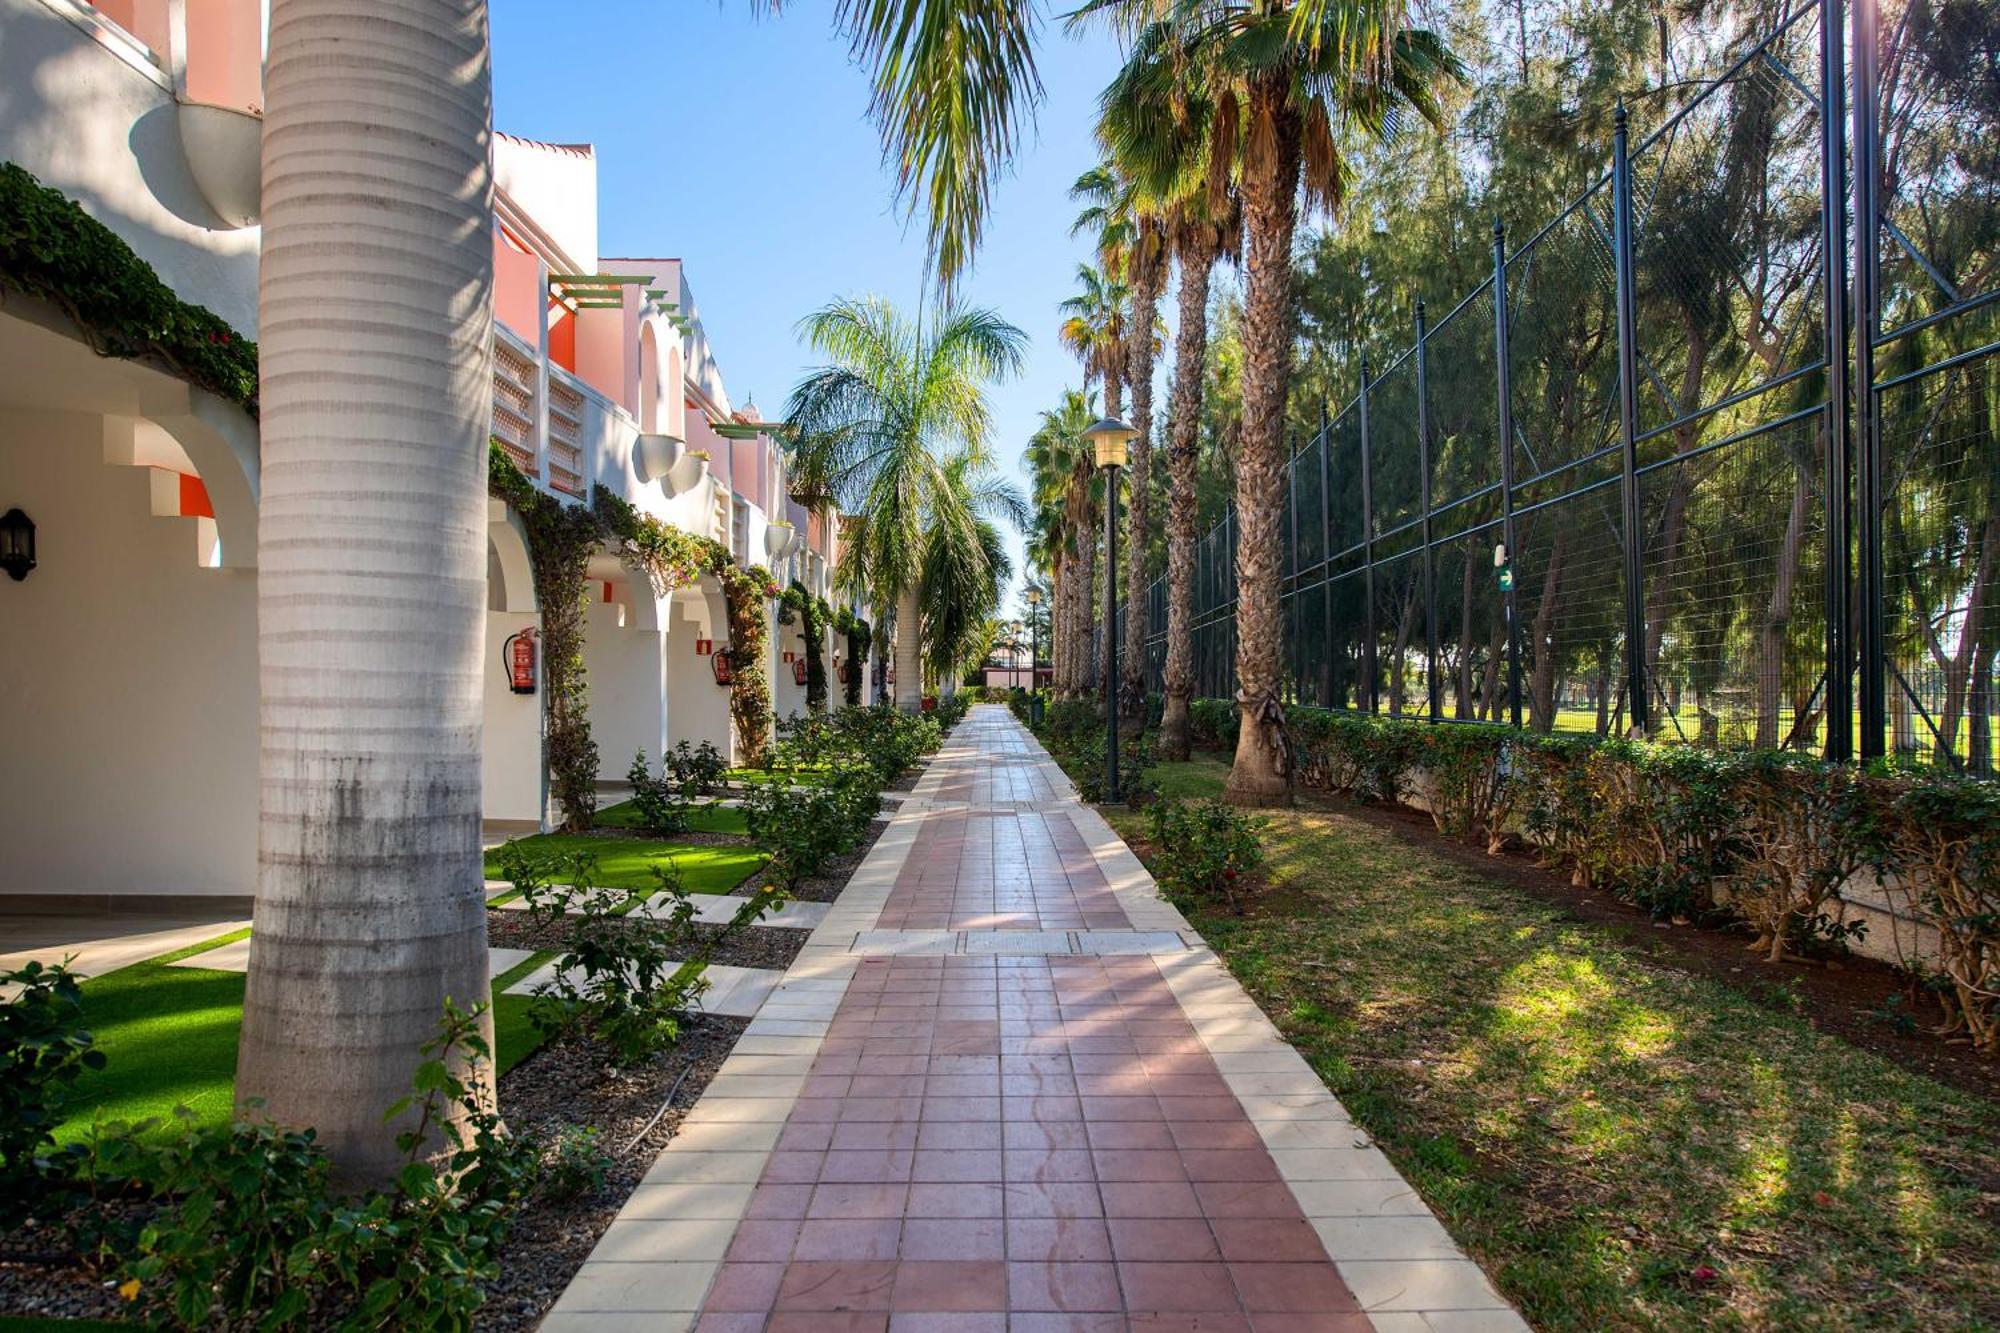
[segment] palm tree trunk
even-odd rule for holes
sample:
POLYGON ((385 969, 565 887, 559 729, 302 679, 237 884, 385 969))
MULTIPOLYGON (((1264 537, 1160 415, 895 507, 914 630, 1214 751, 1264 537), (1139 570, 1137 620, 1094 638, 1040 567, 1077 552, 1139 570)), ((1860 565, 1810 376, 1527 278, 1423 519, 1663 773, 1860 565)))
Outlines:
MULTIPOLYGON (((490 78, 485 0, 279 0, 272 6, 263 151, 263 253, 260 293, 263 493, 258 588, 261 709, 259 883, 236 1083, 237 1107, 315 1129, 345 1181, 384 1180, 400 1160, 384 1111, 405 1092, 447 997, 468 1008, 490 997, 480 843, 487 444, 491 398, 490 78)), ((491 1091, 490 1063, 476 1080, 491 1091)))
POLYGON ((1263 74, 1252 80, 1249 99, 1249 143, 1243 174, 1246 288, 1244 323, 1243 418, 1236 459, 1238 684, 1239 740, 1224 798, 1234 804, 1258 806, 1290 804, 1292 792, 1279 690, 1282 649, 1278 531, 1284 506, 1283 431, 1290 356, 1289 282, 1299 171, 1298 126, 1288 103, 1289 87, 1285 77, 1263 74))
POLYGON ((894 653, 894 668, 896 676, 894 695, 897 706, 906 713, 920 712, 922 691, 922 663, 919 640, 920 613, 916 588, 912 586, 902 590, 896 598, 896 627, 894 653))
POLYGON ((1163 253, 1142 256, 1135 265, 1133 296, 1133 325, 1127 353, 1133 412, 1131 423, 1138 433, 1131 444, 1129 487, 1126 572, 1127 601, 1124 636, 1125 653, 1120 680, 1122 712, 1132 720, 1142 722, 1147 712, 1146 645, 1150 630, 1145 571, 1149 542, 1150 466, 1154 356, 1153 329, 1166 264, 1163 253))
POLYGON ((1205 364, 1207 303, 1215 249, 1197 239, 1180 247, 1181 276, 1169 448, 1168 581, 1166 693, 1159 748, 1164 759, 1186 760, 1190 751, 1190 704, 1195 682, 1191 636, 1198 494, 1198 444, 1205 364))

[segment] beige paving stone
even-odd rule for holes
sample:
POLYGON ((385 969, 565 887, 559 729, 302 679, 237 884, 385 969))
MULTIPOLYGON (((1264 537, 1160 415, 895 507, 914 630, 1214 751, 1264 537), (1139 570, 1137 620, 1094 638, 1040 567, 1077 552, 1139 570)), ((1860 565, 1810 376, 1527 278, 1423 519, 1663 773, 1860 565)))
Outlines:
POLYGON ((749 1122, 703 1119, 684 1121, 669 1144, 670 1150, 687 1151, 771 1151, 782 1132, 782 1124, 776 1121, 749 1122))
POLYGON ((684 1333, 693 1328, 698 1316, 695 1312, 666 1312, 649 1311, 621 1313, 601 1312, 552 1312, 539 1324, 539 1333, 684 1333))
POLYGON ((753 1151, 674 1151, 671 1146, 654 1163, 643 1178, 646 1183, 754 1183, 762 1173, 768 1153, 753 1151))
POLYGON ((1289 1181, 1312 1180, 1354 1180, 1399 1178, 1395 1168, 1379 1150, 1372 1148, 1321 1148, 1317 1149, 1275 1149, 1271 1154, 1281 1174, 1289 1181))
POLYGON ((619 1218, 724 1219, 733 1224, 746 1210, 754 1189, 750 1182, 703 1184, 690 1183, 650 1184, 641 1182, 620 1212, 619 1218))
POLYGON ((629 1262, 607 1263, 586 1260, 559 1299, 552 1313, 568 1316, 608 1313, 691 1312, 699 1309, 718 1265, 702 1262, 629 1262))
POLYGON ((1498 1310, 1507 1308, 1476 1265, 1464 1258, 1381 1261, 1336 1261, 1338 1269, 1364 1310, 1395 1310, 1429 1312, 1447 1310, 1498 1310))
POLYGON ((1400 1178, 1363 1180, 1297 1180, 1290 1182, 1290 1187, 1302 1210, 1310 1218, 1428 1216, 1430 1211, 1410 1185, 1400 1178))
POLYGON ((1457 1259, 1461 1254, 1444 1228, 1431 1216, 1410 1215, 1362 1217, 1319 1217, 1312 1220, 1331 1258, 1338 1260, 1410 1260, 1457 1259))
POLYGON ((1427 1311, 1423 1316, 1432 1333, 1532 1333, 1531 1327, 1523 1317, 1510 1308, 1493 1310, 1427 1311))
POLYGON ((735 1229, 738 1219, 644 1218, 619 1216, 605 1232, 590 1256, 590 1262, 670 1262, 721 1261, 735 1229))

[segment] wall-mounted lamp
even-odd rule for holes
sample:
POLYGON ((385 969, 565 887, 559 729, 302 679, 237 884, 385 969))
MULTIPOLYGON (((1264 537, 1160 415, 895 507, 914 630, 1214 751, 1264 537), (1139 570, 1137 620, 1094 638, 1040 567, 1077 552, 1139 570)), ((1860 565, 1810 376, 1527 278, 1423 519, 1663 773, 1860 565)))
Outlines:
POLYGON ((35 525, 25 512, 17 507, 9 510, 0 520, 0 567, 16 582, 23 581, 37 565, 35 525))

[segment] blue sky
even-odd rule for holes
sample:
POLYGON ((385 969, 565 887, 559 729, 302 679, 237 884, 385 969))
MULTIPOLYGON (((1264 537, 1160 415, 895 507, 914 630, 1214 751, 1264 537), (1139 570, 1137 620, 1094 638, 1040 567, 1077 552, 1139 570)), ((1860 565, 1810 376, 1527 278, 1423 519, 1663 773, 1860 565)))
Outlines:
MULTIPOLYGON (((788 5, 782 17, 758 16, 751 0, 603 0, 569 6, 538 0, 491 0, 497 128, 534 139, 595 143, 599 157, 601 254, 648 253, 682 257, 734 403, 754 393, 759 408, 773 417, 812 358, 793 332, 799 318, 836 295, 880 294, 908 307, 923 294, 923 230, 904 224, 867 110, 868 87, 831 28, 832 0, 788 5)), ((1044 26, 1040 67, 1046 91, 1032 137, 996 191, 994 212, 965 299, 996 309, 1032 337, 1026 375, 993 391, 996 453, 1014 473, 1038 412, 1081 376, 1055 339, 1056 304, 1073 290, 1076 263, 1088 257, 1088 238, 1067 235, 1076 211, 1067 188, 1096 158, 1090 134, 1096 96, 1117 66, 1115 42, 1099 32, 1075 40, 1050 20, 1044 26)))

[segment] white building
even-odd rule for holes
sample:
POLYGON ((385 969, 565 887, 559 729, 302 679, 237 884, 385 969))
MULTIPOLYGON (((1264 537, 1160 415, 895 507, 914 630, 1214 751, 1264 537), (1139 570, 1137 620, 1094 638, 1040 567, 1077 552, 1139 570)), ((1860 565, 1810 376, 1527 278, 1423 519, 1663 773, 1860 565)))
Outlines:
MULTIPOLYGON (((250 895, 255 885, 257 806, 256 534, 259 476, 256 416, 222 386, 203 388, 164 355, 100 356, 107 329, 87 303, 22 295, 18 273, 0 278, 0 514, 18 508, 33 522, 38 564, 19 581, 0 579, 0 896, 60 895, 67 900, 250 895)), ((593 151, 497 136, 495 436, 540 489, 579 505, 606 489, 660 520, 727 544, 739 563, 768 565, 781 588, 793 580, 830 599, 839 524, 810 518, 787 496, 782 453, 770 427, 731 405, 680 260, 599 256, 593 151)), ((256 338, 256 183, 263 20, 260 0, 0 0, 0 154, 116 234, 178 300, 206 308, 243 339, 256 338)), ((605 778, 621 778, 637 750, 653 758, 681 738, 733 747, 727 700, 706 650, 727 644, 727 619, 712 577, 657 597, 648 582, 609 554, 595 561, 587 647, 591 719, 605 778)), ((548 816, 541 748, 541 695, 512 692, 505 643, 539 621, 523 524, 499 501, 489 505, 488 687, 484 774, 488 819, 538 824, 548 816)), ((774 624, 766 669, 779 716, 805 707, 786 655, 803 653, 799 627, 774 624)), ((85 248, 73 269, 139 291, 113 255, 85 248)), ((832 677, 846 640, 830 634, 825 657, 832 677)))

